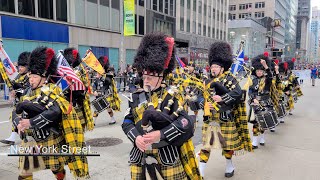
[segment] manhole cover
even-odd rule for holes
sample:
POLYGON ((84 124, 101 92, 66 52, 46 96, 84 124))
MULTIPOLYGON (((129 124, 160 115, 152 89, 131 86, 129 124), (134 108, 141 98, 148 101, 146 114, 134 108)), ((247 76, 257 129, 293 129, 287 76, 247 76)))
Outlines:
POLYGON ((123 141, 121 139, 117 138, 94 138, 96 139, 91 139, 87 141, 86 140, 86 144, 94 147, 101 147, 114 146, 122 143, 123 141))

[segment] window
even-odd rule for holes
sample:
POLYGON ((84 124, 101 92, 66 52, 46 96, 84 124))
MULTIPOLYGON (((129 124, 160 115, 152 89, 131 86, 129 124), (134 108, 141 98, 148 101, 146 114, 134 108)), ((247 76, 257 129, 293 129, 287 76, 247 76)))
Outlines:
POLYGON ((157 0, 153 0, 153 10, 157 11, 157 0))
POLYGON ((180 4, 183 8, 184 6, 184 0, 180 0, 180 4))
POLYGON ((173 16, 174 16, 174 6, 173 8, 174 4, 174 0, 170 0, 170 15, 173 16))
POLYGON ((198 34, 201 35, 201 25, 202 24, 198 23, 198 34))
POLYGON ((120 4, 119 0, 112 0, 112 8, 119 10, 120 10, 120 4))
POLYGON ((43 1, 38 1, 38 7, 39 17, 49 19, 53 19, 53 0, 41 0, 43 1))
POLYGON ((236 14, 230 14, 230 18, 228 19, 232 20, 235 20, 236 18, 236 14))
POLYGON ((235 11, 236 9, 236 5, 230 5, 229 7, 229 11, 235 11))
POLYGON ((196 12, 196 6, 197 8, 196 4, 196 0, 193 0, 193 11, 196 12))
POLYGON ((241 10, 245 9, 245 4, 239 4, 239 10, 241 10))
POLYGON ((239 4, 239 10, 251 9, 250 8, 252 7, 252 3, 248 3, 246 4, 239 4))
POLYGON ((189 9, 190 11, 191 7, 191 0, 187 0, 187 9, 189 9))
POLYGON ((221 41, 223 39, 222 36, 223 38, 223 33, 221 29, 220 31, 220 37, 221 41))
POLYGON ((215 28, 212 28, 212 38, 215 38, 215 28))
POLYGON ((213 11, 212 16, 214 20, 215 18, 215 8, 213 8, 213 11))
POLYGON ((77 11, 75 11, 75 23, 81 25, 85 25, 85 0, 78 0, 76 3, 74 0, 74 6, 76 10, 77 8, 77 11))
POLYGON ((168 14, 168 12, 169 2, 168 1, 170 0, 165 0, 165 12, 163 13, 168 14))
POLYGON ((221 22, 225 21, 223 20, 224 16, 223 18, 223 12, 221 12, 221 17, 220 15, 221 22))
POLYGON ((13 0, 0 0, 0 11, 11 12, 11 13, 15 13, 15 4, 13 0))
POLYGON ((211 35, 211 27, 208 27, 208 37, 212 36, 211 35))
POLYGON ((58 21, 62 21, 67 22, 67 0, 56 0, 56 18, 58 21))
POLYGON ((264 12, 255 12, 255 18, 263 18, 264 16, 264 12))
POLYGON ((200 1, 197 3, 199 4, 198 9, 198 13, 200 13, 201 15, 202 11, 202 2, 200 1))
POLYGON ((120 29, 120 9, 119 11, 120 5, 120 1, 116 0, 112 0, 111 3, 111 29, 115 31, 119 31, 120 29))
POLYGON ((255 4, 255 8, 264 8, 265 6, 265 2, 256 2, 255 4))
POLYGON ((207 6, 208 5, 204 4, 204 16, 208 15, 207 14, 207 6))
POLYGON ((100 0, 100 27, 104 28, 105 29, 110 29, 110 19, 108 18, 110 15, 110 7, 109 0, 100 0))
POLYGON ((184 18, 180 17, 180 30, 183 31, 184 31, 184 18))
POLYGON ((190 20, 187 20, 187 32, 190 32, 190 20))
POLYGON ((136 35, 138 30, 136 29, 138 28, 137 23, 138 23, 137 19, 137 16, 136 13, 134 18, 136 19, 134 19, 135 23, 135 33, 136 35))
POLYGON ((144 20, 144 16, 139 16, 139 33, 140 35, 144 35, 144 23, 145 25, 144 20))
POLYGON ((206 36, 206 31, 207 29, 205 25, 203 27, 203 36, 206 36))
POLYGON ((163 1, 159 1, 159 12, 162 12, 163 14, 163 1))
POLYGON ((240 13, 239 15, 239 19, 243 19, 247 17, 251 17, 251 13, 240 13))
POLYGON ((217 10, 217 21, 219 21, 219 14, 220 16, 219 10, 217 10))
POLYGON ((98 11, 98 7, 97 0, 87 0, 87 25, 93 27, 98 27, 98 21, 97 23, 98 17, 97 19, 98 13, 97 15, 98 11))
MULTIPOLYGON (((144 7, 144 0, 139 0, 139 5, 144 7)), ((102 0, 100 0, 100 1, 101 1, 102 0)))
POLYGON ((208 6, 208 17, 211 17, 211 6, 208 6))
MULTIPOLYGON (((35 9, 34 0, 18 0, 18 13, 24 15, 35 16, 35 9)), ((9 0, 11 1, 13 0, 9 0)))
POLYGON ((196 31, 196 23, 197 22, 193 21, 193 32, 195 35, 196 31))

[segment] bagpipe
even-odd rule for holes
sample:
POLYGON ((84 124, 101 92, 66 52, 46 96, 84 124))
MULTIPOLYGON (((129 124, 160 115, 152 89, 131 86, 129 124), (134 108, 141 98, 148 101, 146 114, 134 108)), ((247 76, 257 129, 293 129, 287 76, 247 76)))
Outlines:
MULTIPOLYGON (((149 96, 148 105, 147 109, 143 113, 141 124, 142 129, 146 133, 155 130, 160 130, 164 128, 172 123, 177 120, 187 119, 191 123, 187 123, 192 126, 193 131, 194 129, 195 117, 188 115, 184 110, 183 106, 186 102, 184 104, 174 103, 174 99, 177 92, 177 90, 173 87, 171 92, 167 92, 172 96, 165 96, 171 99, 162 99, 163 93, 163 87, 160 94, 160 98, 158 100, 158 105, 156 109, 155 108, 152 99, 150 87, 149 87, 149 96), (161 111, 162 104, 164 100, 168 102, 165 107, 161 111), (177 109, 171 113, 172 109, 177 109)), ((170 144, 175 146, 180 146, 192 137, 195 131, 191 132, 187 132, 182 136, 176 140, 171 142, 170 144)), ((153 148, 158 148, 169 145, 169 143, 163 140, 158 143, 151 144, 153 148)))
MULTIPOLYGON (((20 119, 29 119, 34 117, 51 108, 54 104, 60 97, 64 97, 64 93, 68 90, 73 83, 71 83, 57 95, 56 94, 54 99, 50 98, 51 94, 56 90, 61 81, 65 76, 62 76, 51 89, 47 85, 48 79, 46 80, 45 85, 41 87, 41 92, 35 99, 31 100, 26 100, 17 104, 16 109, 16 113, 20 119)), ((27 147, 37 147, 37 141, 45 139, 50 136, 50 132, 58 135, 61 134, 59 128, 53 126, 43 129, 39 129, 37 128, 28 130, 28 134, 25 132, 20 132, 20 137, 23 141, 23 146, 27 147), (28 136, 30 135, 33 137, 28 136), (41 134, 40 133, 41 130, 41 134)), ((22 174, 26 174, 34 172, 40 170, 45 169, 44 161, 41 156, 23 156, 19 166, 20 171, 22 174)), ((29 154, 35 154, 39 153, 37 149, 31 148, 29 154)))

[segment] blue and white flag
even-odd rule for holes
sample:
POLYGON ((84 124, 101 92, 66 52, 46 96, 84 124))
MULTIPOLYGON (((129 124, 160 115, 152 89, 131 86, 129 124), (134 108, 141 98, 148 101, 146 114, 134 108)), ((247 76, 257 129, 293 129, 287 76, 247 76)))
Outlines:
POLYGON ((243 69, 244 61, 244 53, 243 49, 240 49, 240 50, 236 58, 236 61, 232 64, 231 68, 231 72, 234 74, 236 74, 236 73, 241 71, 243 69))

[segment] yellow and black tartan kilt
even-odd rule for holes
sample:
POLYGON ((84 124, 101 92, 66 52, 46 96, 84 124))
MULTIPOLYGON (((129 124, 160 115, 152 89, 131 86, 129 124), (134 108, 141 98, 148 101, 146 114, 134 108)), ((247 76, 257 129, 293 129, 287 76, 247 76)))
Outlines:
MULTIPOLYGON (((62 146, 66 144, 65 140, 63 135, 58 135, 51 133, 47 140, 39 142, 37 142, 37 145, 40 146, 48 148, 51 147, 50 151, 42 150, 46 152, 42 152, 44 153, 58 153, 53 151, 52 150, 53 146, 59 153, 62 148, 62 146)), ((56 171, 60 169, 66 164, 66 160, 65 157, 59 156, 42 156, 43 159, 47 170, 48 169, 49 169, 53 171, 56 171)), ((20 156, 19 160, 19 164, 23 164, 22 161, 22 157, 20 156)), ((26 131, 29 136, 32 135, 32 132, 30 131, 26 131)))
POLYGON ((80 107, 78 106, 73 108, 75 109, 77 115, 81 122, 82 127, 84 127, 86 123, 86 122, 83 111, 83 107, 80 107))
MULTIPOLYGON (((238 133, 237 127, 235 122, 222 122, 220 121, 221 134, 224 139, 225 139, 227 146, 224 148, 222 149, 229 150, 238 150, 242 149, 242 145, 240 137, 238 133)), ((207 138, 204 136, 208 133, 207 132, 209 125, 208 123, 203 123, 202 130, 202 139, 203 143, 207 138)))
POLYGON ((120 109, 120 101, 117 99, 112 95, 106 97, 107 102, 111 103, 110 104, 110 108, 114 110, 115 111, 119 111, 120 109))
MULTIPOLYGON (((160 164, 160 173, 163 177, 164 180, 188 180, 187 175, 185 172, 184 168, 180 160, 178 159, 176 163, 172 166, 165 166, 160 164)), ((145 180, 145 176, 143 173, 142 165, 138 164, 131 164, 131 168, 130 166, 131 172, 131 179, 134 180, 145 180)), ((146 152, 147 154, 157 158, 157 161, 161 163, 160 158, 158 155, 158 150, 156 149, 152 149, 154 150, 147 150, 146 152)))
POLYGON ((297 88, 296 92, 298 97, 304 96, 303 95, 303 94, 300 87, 298 88, 297 88))
POLYGON ((287 111, 292 110, 294 109, 294 100, 292 94, 290 94, 288 98, 288 103, 287 101, 286 110, 289 110, 287 111))

